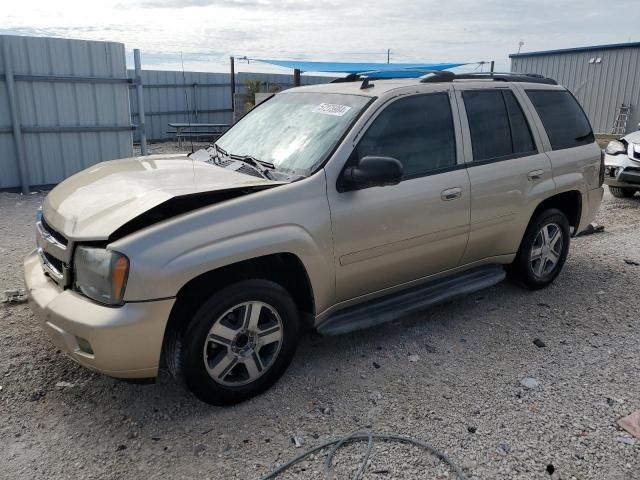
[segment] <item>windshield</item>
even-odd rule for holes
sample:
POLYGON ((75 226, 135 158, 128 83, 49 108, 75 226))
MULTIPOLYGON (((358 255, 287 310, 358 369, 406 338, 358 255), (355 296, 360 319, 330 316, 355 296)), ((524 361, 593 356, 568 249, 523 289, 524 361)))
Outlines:
POLYGON ((277 168, 305 176, 311 174, 325 159, 360 112, 371 98, 355 95, 316 93, 283 93, 275 96, 257 107, 244 117, 215 144, 231 155, 252 157, 259 161, 271 163, 277 168))

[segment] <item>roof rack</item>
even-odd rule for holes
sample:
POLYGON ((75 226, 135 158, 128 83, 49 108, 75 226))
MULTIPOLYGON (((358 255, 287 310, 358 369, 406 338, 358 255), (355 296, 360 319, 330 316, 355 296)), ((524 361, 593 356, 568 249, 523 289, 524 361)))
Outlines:
POLYGON ((329 83, 338 83, 362 81, 361 89, 367 89, 375 86, 369 81, 376 80, 403 79, 414 78, 401 75, 396 76, 386 75, 393 72, 401 74, 410 72, 419 73, 426 75, 431 74, 437 75, 444 80, 437 80, 440 81, 445 81, 452 80, 455 75, 453 72, 442 70, 438 70, 414 68, 405 68, 403 69, 385 69, 368 71, 355 74, 353 73, 341 78, 334 79, 329 83), (376 76, 376 74, 381 74, 382 72, 386 76, 376 76))
POLYGON ((445 82, 457 80, 488 80, 508 82, 523 82, 556 85, 558 84, 554 79, 546 77, 542 75, 533 73, 499 72, 491 72, 485 73, 481 72, 475 73, 463 73, 457 74, 447 71, 434 71, 429 73, 434 75, 421 78, 420 83, 430 83, 445 82))

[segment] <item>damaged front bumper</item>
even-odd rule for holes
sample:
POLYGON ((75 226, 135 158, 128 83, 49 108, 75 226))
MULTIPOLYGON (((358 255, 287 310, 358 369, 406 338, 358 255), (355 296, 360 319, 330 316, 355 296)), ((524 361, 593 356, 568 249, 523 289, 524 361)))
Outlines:
POLYGON ((604 165, 605 163, 605 184, 615 187, 628 188, 635 188, 640 189, 640 145, 635 145, 631 144, 629 150, 628 154, 623 154, 613 155, 605 154, 604 165))
POLYGON ((43 270, 37 251, 33 250, 24 261, 25 284, 30 305, 40 318, 42 326, 57 347, 66 353, 75 361, 88 368, 110 376, 122 378, 149 378, 157 376, 165 328, 175 299, 127 303, 119 307, 113 307, 101 305, 69 289, 64 290, 50 279, 43 270))

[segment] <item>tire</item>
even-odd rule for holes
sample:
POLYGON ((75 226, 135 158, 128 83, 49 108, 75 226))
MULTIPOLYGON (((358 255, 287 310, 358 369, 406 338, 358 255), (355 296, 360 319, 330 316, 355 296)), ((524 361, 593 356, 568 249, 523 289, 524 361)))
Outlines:
POLYGON ((549 209, 538 214, 530 223, 525 233, 518 252, 514 261, 506 270, 511 279, 531 290, 541 289, 552 283, 559 274, 562 269, 568 254, 570 243, 570 227, 567 218, 559 209, 549 209))
POLYGON ((629 198, 633 197, 638 190, 637 190, 633 188, 619 187, 609 186, 610 191, 613 196, 617 198, 629 198))
POLYGON ((263 392, 278 380, 292 361, 299 340, 300 326, 298 309, 288 292, 278 284, 267 280, 255 279, 235 283, 215 293, 198 308, 186 327, 167 344, 167 363, 172 374, 177 380, 204 402, 219 406, 239 403, 263 392))

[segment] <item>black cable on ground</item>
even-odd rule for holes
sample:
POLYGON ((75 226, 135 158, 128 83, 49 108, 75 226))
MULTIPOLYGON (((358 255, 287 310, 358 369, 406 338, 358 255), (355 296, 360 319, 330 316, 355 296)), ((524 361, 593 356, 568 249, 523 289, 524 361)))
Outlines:
POLYGON ((373 446, 373 439, 389 442, 395 441, 420 447, 436 457, 450 466, 457 475, 459 480, 467 480, 461 468, 454 463, 447 455, 436 449, 428 443, 408 437, 404 436, 389 434, 379 434, 368 432, 356 432, 346 436, 326 442, 305 452, 289 461, 261 478, 260 480, 268 480, 276 478, 280 474, 312 454, 331 446, 333 447, 328 454, 324 467, 326 478, 331 478, 332 473, 333 459, 336 453, 342 446, 363 441, 368 441, 367 449, 359 468, 352 480, 360 480, 364 474, 373 446))

